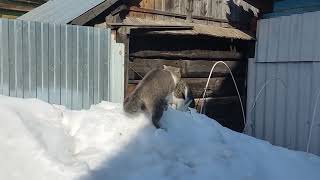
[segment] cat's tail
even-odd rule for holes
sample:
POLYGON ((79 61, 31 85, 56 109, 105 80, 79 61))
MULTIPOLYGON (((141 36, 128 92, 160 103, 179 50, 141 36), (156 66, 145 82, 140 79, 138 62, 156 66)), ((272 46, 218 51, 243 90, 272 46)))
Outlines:
POLYGON ((125 99, 123 103, 123 108, 126 113, 130 113, 131 114, 135 113, 139 111, 144 107, 144 103, 143 102, 139 97, 134 94, 131 95, 125 98, 125 99))

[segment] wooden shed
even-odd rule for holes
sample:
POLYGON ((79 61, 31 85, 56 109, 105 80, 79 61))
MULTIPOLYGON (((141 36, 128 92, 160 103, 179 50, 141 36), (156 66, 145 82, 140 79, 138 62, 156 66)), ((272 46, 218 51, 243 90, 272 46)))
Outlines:
MULTIPOLYGON (((182 76, 192 88, 194 96, 198 99, 202 96, 209 73, 214 63, 218 61, 224 61, 231 69, 234 74, 242 99, 246 99, 246 77, 248 58, 253 57, 256 21, 260 11, 257 7, 264 11, 269 7, 267 2, 262 4, 253 0, 95 0, 94 7, 90 8, 86 5, 84 12, 79 12, 74 8, 70 9, 76 17, 67 17, 62 23, 66 23, 78 25, 106 27, 111 28, 117 41, 125 44, 125 89, 124 96, 131 92, 147 72, 153 68, 160 67, 165 64, 180 67, 182 71, 182 76)), ((240 105, 234 85, 227 68, 219 64, 211 77, 206 100, 205 113, 225 126, 237 131, 241 131, 244 125, 240 105)), ((51 23, 51 19, 32 13, 24 18, 37 17, 51 23)), ((64 10, 68 4, 62 5, 64 10)))
MULTIPOLYGON (((142 1, 121 2, 111 11, 105 17, 105 22, 99 24, 98 19, 89 23, 105 26, 112 28, 116 34, 118 40, 126 44, 126 57, 127 61, 126 65, 125 84, 125 96, 134 90, 136 86, 145 74, 153 68, 161 67, 163 65, 169 65, 180 67, 182 71, 182 76, 192 89, 194 96, 198 99, 202 97, 208 76, 214 63, 218 61, 224 61, 231 69, 234 74, 243 100, 245 100, 247 63, 248 57, 252 56, 254 44, 255 20, 259 10, 243 1, 240 2, 243 4, 237 4, 233 1, 177 0, 166 1, 162 0, 144 0, 142 1)), ((213 74, 210 82, 206 100, 205 113, 220 122, 221 124, 234 130, 241 131, 243 128, 243 121, 241 109, 239 101, 235 87, 228 70, 224 65, 218 65, 213 74)), ((197 108, 200 109, 200 102, 196 100, 197 108)))

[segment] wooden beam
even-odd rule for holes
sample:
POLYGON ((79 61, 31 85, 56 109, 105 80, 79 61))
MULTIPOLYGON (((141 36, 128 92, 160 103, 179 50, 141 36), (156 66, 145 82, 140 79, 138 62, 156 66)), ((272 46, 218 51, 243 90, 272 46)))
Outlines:
POLYGON ((239 60, 242 59, 242 54, 238 52, 228 51, 221 51, 201 50, 192 50, 172 51, 159 51, 149 50, 145 50, 143 51, 139 51, 134 53, 130 53, 130 57, 151 59, 155 58, 162 59, 176 59, 176 60, 180 59, 184 59, 188 60, 190 59, 205 60, 209 60, 214 59, 212 60, 221 59, 225 59, 223 60, 231 59, 235 59, 239 60))
MULTIPOLYGON (((153 59, 146 59, 136 58, 129 62, 129 80, 138 80, 145 76, 149 71, 155 68, 162 68, 164 65, 178 67, 181 69, 181 74, 183 78, 206 78, 209 76, 212 66, 218 61, 192 60, 175 60, 153 59)), ((230 68, 235 76, 245 77, 246 65, 247 63, 244 61, 224 61, 230 68)), ((211 77, 224 77, 229 75, 228 68, 223 65, 217 65, 211 77)))
POLYGON ((0 9, 15 11, 22 12, 28 12, 32 10, 33 9, 34 9, 33 7, 19 6, 11 4, 4 3, 0 3, 0 9))
MULTIPOLYGON (((210 81, 206 95, 206 97, 219 97, 232 96, 236 96, 237 94, 232 79, 227 77, 218 77, 216 78, 211 78, 210 81)), ((207 80, 207 78, 183 78, 188 84, 190 87, 195 98, 199 98, 202 97, 207 80)), ((243 78, 236 78, 236 81, 241 94, 243 94, 244 85, 245 79, 243 78)), ((130 88, 131 86, 130 91, 134 90, 135 86, 136 85, 141 81, 139 80, 130 80, 128 81, 130 88)))
POLYGON ((88 11, 83 14, 72 21, 71 22, 70 24, 79 25, 83 25, 85 24, 103 12, 119 1, 121 0, 107 0, 105 1, 88 11))
POLYGON ((128 65, 129 61, 130 45, 130 38, 129 36, 130 32, 130 28, 122 27, 124 28, 120 28, 116 33, 116 41, 119 42, 123 43, 125 47, 124 58, 124 93, 123 91, 124 97, 126 97, 128 90, 128 65))
POLYGON ((107 26, 114 28, 125 27, 136 27, 146 29, 153 29, 176 30, 192 30, 194 26, 188 25, 161 25, 153 24, 155 25, 141 24, 134 24, 116 23, 107 23, 107 26))

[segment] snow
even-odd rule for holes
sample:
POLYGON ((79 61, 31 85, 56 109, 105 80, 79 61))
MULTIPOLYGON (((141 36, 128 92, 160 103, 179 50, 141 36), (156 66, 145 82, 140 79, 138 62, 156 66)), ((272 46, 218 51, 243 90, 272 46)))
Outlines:
POLYGON ((170 109, 165 112, 161 122, 164 129, 155 129, 147 117, 141 114, 134 116, 129 116, 124 113, 120 104, 105 102, 92 106, 90 110, 82 111, 72 111, 60 106, 51 105, 36 99, 22 99, 0 96, 0 179, 20 180, 24 179, 37 180, 70 180, 74 179, 91 180, 113 179, 118 180, 139 180, 143 179, 166 180, 196 180, 201 179, 230 180, 238 179, 253 180, 281 180, 285 179, 296 180, 318 180, 320 176, 320 157, 302 152, 297 152, 274 146, 266 142, 224 128, 215 121, 192 110, 188 112, 181 112, 170 109))

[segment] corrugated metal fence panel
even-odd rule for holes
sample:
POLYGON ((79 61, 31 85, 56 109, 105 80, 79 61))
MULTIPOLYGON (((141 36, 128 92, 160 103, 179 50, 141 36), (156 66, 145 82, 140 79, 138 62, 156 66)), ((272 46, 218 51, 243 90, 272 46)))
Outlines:
POLYGON ((256 57, 257 62, 287 62, 310 61, 320 61, 320 52, 317 47, 320 47, 320 11, 316 11, 318 12, 313 12, 288 16, 276 17, 278 18, 263 19, 259 21, 258 27, 256 57))
MULTIPOLYGON (((306 151, 308 138, 313 112, 315 107, 317 94, 320 89, 320 62, 300 62, 278 63, 261 63, 251 60, 249 64, 248 94, 247 115, 247 119, 250 125, 248 129, 248 134, 261 139, 267 140, 274 144, 297 150, 306 151), (253 102, 256 102, 255 107, 253 102)), ((320 107, 317 108, 312 134, 310 152, 320 155, 320 143, 319 139, 320 135, 320 107)))
MULTIPOLYGON (((118 58, 120 56, 111 56, 111 33, 110 29, 50 24, 38 22, 31 22, 15 20, 0 19, 0 76, 1 80, 0 93, 4 95, 26 98, 31 98, 35 97, 54 104, 61 104, 73 109, 89 108, 93 104, 98 103, 104 100, 111 100, 111 84, 113 81, 112 77, 119 76, 123 76, 121 69, 111 72, 111 62, 118 60, 111 57, 118 58)), ((117 89, 123 86, 121 79, 116 79, 117 89)), ((124 68, 116 64, 117 68, 124 68)), ((119 62, 124 61, 120 58, 119 62)))
POLYGON ((307 13, 260 20, 258 26, 258 39, 256 47, 256 58, 249 60, 247 102, 247 118, 248 124, 247 133, 255 137, 266 140, 274 144, 296 150, 306 151, 310 130, 312 129, 310 152, 320 155, 320 142, 318 138, 320 137, 320 107, 315 108, 317 100, 317 95, 320 90, 320 52, 318 48, 320 45, 320 21, 316 20, 320 18, 320 12, 307 13), (311 129, 311 125, 314 111, 315 115, 314 123, 311 129))

